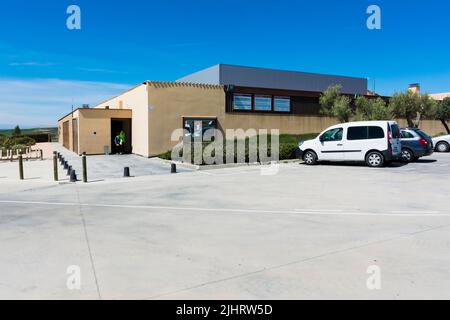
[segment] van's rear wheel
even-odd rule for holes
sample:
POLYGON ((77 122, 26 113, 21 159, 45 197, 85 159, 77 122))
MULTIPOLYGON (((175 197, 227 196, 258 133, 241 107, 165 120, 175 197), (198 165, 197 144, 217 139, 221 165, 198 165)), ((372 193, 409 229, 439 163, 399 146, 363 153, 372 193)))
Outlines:
POLYGON ((317 156, 315 152, 311 151, 306 151, 303 157, 304 162, 308 165, 316 165, 317 163, 317 156))
POLYGON ((384 157, 381 153, 376 151, 373 151, 369 153, 366 158, 366 164, 370 167, 374 168, 378 168, 383 166, 385 161, 384 158, 384 157))

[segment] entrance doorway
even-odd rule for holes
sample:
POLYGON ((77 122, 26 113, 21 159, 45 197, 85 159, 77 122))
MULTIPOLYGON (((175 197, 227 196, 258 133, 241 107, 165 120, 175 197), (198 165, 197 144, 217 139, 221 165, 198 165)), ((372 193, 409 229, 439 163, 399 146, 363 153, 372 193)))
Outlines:
POLYGON ((132 154, 132 119, 111 119, 111 147, 112 145, 111 154, 117 154, 121 152, 121 148, 116 146, 115 142, 115 138, 122 130, 125 134, 125 145, 123 146, 123 150, 125 154, 132 154))

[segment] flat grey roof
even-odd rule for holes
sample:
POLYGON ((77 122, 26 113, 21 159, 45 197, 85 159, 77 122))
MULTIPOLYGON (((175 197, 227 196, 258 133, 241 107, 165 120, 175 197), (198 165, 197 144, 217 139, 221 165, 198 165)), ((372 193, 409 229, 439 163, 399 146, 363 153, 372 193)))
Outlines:
POLYGON ((185 82, 200 83, 222 85, 231 85, 247 87, 267 88, 276 89, 323 92, 331 85, 341 84, 343 93, 367 95, 368 83, 367 78, 362 78, 302 72, 240 66, 223 64, 219 64, 194 73, 177 80, 177 82, 185 82))

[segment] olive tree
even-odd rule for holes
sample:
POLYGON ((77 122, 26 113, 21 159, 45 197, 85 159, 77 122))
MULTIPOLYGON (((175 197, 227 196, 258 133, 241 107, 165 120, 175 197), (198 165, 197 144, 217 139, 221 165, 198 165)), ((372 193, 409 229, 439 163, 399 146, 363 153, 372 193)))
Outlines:
POLYGON ((448 134, 450 134, 450 130, 448 125, 447 122, 450 121, 450 97, 447 97, 442 101, 438 103, 437 104, 435 111, 435 117, 436 119, 441 121, 446 130, 448 134))
POLYGON ((411 91, 408 91, 404 93, 397 93, 391 98, 389 106, 390 110, 392 114, 395 118, 402 118, 406 119, 409 127, 418 128, 423 117, 432 116, 434 112, 436 104, 436 101, 426 94, 422 95, 411 91))
POLYGON ((379 97, 375 99, 375 98, 370 99, 363 96, 361 96, 356 99, 355 103, 356 109, 356 119, 361 120, 367 121, 378 120, 387 120, 391 119, 391 115, 389 111, 388 107, 386 103, 383 99, 379 97))
POLYGON ((319 100, 320 102, 321 108, 320 112, 326 116, 335 117, 341 122, 349 122, 350 118, 354 116, 354 111, 351 106, 351 100, 348 96, 342 95, 341 91, 342 87, 338 85, 327 87, 327 90, 322 93, 319 100))

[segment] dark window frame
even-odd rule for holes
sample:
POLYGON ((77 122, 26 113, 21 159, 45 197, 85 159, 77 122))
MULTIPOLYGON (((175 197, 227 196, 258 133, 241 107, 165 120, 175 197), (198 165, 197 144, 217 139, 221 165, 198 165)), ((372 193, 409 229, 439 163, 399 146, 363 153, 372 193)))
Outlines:
POLYGON ((291 97, 285 96, 273 96, 273 109, 275 112, 286 113, 290 113, 292 110, 292 101, 291 97), (289 111, 285 111, 275 110, 276 107, 275 102, 276 99, 282 99, 289 100, 289 111))
POLYGON ((231 96, 231 112, 239 113, 274 114, 292 114, 292 97, 288 96, 276 95, 272 94, 246 93, 234 92, 231 96), (235 96, 251 96, 251 110, 237 109, 235 107, 235 99, 234 101, 235 96), (271 97, 271 110, 255 110, 255 97, 271 97), (289 99, 289 111, 275 111, 275 98, 289 99))
POLYGON ((255 94, 253 96, 252 94, 253 106, 253 111, 256 112, 270 112, 274 111, 274 96, 271 95, 255 94), (256 98, 269 98, 271 102, 270 106, 270 110, 260 110, 256 109, 256 98))
MULTIPOLYGON (((218 118, 216 117, 202 117, 188 116, 184 116, 186 117, 182 117, 182 129, 185 130, 186 130, 185 123, 187 121, 196 121, 215 121, 215 129, 218 130, 219 130, 219 125, 218 118)), ((195 132, 190 132, 191 136, 190 134, 191 139, 194 139, 194 135, 192 134, 195 132)), ((202 127, 202 135, 204 134, 203 125, 202 127)), ((184 138, 185 140, 186 136, 184 136, 184 130, 183 133, 184 138)))
POLYGON ((254 95, 250 94, 238 93, 234 93, 232 96, 232 110, 236 112, 253 112, 254 110, 254 95), (250 97, 251 101, 251 108, 250 110, 246 109, 240 109, 235 108, 235 97, 237 96, 245 96, 250 97))

